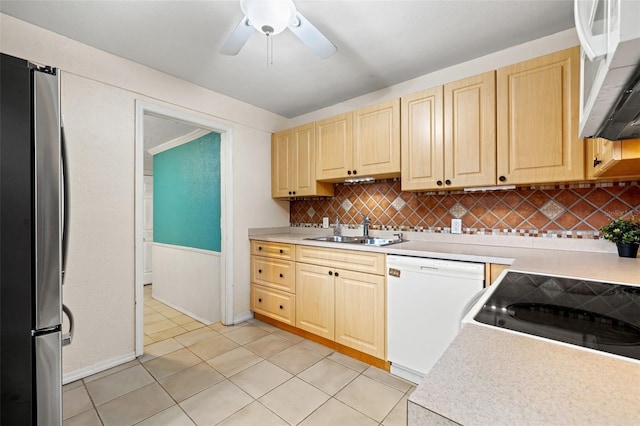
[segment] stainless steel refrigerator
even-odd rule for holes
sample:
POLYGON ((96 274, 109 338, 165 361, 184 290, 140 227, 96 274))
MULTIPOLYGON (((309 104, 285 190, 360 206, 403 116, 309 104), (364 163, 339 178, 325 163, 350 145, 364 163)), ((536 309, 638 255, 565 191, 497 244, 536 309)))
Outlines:
POLYGON ((62 423, 62 347, 64 337, 69 341, 71 337, 62 335, 62 282, 63 278, 65 221, 64 168, 59 93, 59 78, 56 68, 38 66, 25 60, 2 54, 0 61, 0 332, 0 366, 1 390, 0 423, 8 425, 58 425, 62 423))

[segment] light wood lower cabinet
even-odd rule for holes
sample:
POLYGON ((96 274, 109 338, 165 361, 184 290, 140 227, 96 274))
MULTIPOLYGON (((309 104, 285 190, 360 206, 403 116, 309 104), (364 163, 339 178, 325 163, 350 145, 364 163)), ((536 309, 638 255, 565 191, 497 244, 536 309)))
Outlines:
POLYGON ((510 265, 503 264, 487 263, 485 269, 485 287, 491 286, 497 279, 504 270, 509 268, 510 265))
POLYGON ((301 329, 305 330, 327 339, 334 340, 334 323, 335 319, 334 312, 334 272, 329 267, 300 263, 296 263, 296 279, 299 284, 297 288, 296 310, 298 313, 296 320, 296 326, 301 329))
POLYGON ((383 359, 385 358, 385 276, 367 274, 349 271, 339 271, 335 279, 335 341, 344 345, 383 359))
POLYGON ((250 307, 252 311, 265 315, 289 325, 294 326, 296 322, 295 313, 296 296, 292 294, 276 290, 256 284, 251 284, 251 300, 250 307))

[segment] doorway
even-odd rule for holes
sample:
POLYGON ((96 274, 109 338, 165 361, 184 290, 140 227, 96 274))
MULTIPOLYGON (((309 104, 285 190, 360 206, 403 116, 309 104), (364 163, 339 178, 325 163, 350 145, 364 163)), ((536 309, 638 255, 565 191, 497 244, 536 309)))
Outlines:
MULTIPOLYGON (((200 129, 206 132, 214 132, 220 135, 220 250, 218 274, 219 290, 219 309, 221 322, 226 325, 233 323, 232 263, 225 261, 232 258, 232 211, 231 146, 232 134, 231 127, 208 117, 191 112, 154 104, 140 100, 136 100, 136 129, 135 202, 136 206, 135 217, 135 292, 136 306, 135 310, 136 338, 135 346, 136 356, 142 356, 144 348, 144 331, 143 327, 145 268, 145 258, 150 258, 145 252, 145 244, 148 248, 149 231, 145 232, 145 206, 145 174, 149 176, 149 168, 145 171, 145 121, 149 122, 149 119, 171 122, 200 129)), ((146 270, 146 277, 154 272, 146 270)), ((152 131, 150 125, 148 131, 152 131)))

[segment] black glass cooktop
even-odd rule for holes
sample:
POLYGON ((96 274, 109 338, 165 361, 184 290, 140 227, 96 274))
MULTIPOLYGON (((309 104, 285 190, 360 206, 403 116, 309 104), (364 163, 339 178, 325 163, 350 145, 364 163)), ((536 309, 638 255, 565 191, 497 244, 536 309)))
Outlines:
POLYGON ((640 287, 601 282, 509 271, 475 317, 476 321, 491 325, 615 354, 640 360, 640 287))

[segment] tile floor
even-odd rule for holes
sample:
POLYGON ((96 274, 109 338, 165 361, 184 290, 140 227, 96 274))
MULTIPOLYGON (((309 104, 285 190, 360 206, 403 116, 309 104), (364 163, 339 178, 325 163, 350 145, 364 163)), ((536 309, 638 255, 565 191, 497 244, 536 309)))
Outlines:
POLYGON ((151 298, 151 286, 145 288, 145 353, 143 357, 64 386, 63 393, 64 425, 248 425, 405 425, 407 397, 414 389, 413 385, 376 368, 260 321, 252 320, 228 328, 218 323, 208 327, 151 298))

